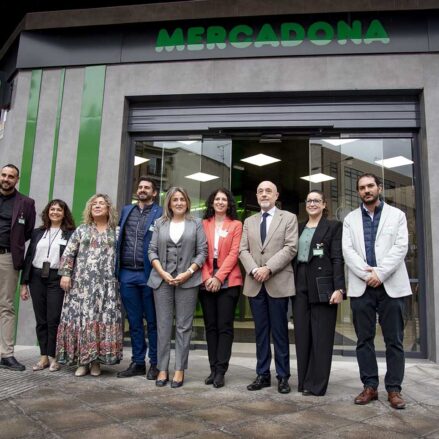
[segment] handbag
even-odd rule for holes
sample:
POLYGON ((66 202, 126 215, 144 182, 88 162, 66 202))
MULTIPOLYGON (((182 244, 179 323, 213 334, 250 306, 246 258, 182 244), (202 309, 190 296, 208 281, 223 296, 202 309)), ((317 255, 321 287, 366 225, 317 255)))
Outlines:
POLYGON ((320 303, 329 303, 331 297, 334 291, 333 278, 329 276, 327 277, 317 277, 316 280, 318 294, 320 303))

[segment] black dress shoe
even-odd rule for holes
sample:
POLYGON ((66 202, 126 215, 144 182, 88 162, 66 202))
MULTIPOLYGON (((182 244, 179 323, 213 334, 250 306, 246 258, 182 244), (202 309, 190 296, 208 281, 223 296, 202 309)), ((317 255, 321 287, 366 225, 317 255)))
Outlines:
POLYGON ((167 373, 166 378, 162 379, 156 379, 155 385, 158 387, 162 387, 166 386, 169 381, 169 376, 167 373))
POLYGON ((282 394, 286 394, 290 393, 291 389, 289 384, 288 381, 288 377, 285 377, 278 379, 278 392, 282 394))
POLYGON ((146 379, 149 380, 156 380, 159 373, 159 370, 157 369, 157 365, 155 365, 151 364, 146 376, 146 379))
POLYGON ((145 375, 146 371, 146 367, 144 364, 142 365, 132 362, 126 370, 117 373, 117 377, 120 378, 124 378, 142 375, 145 375))
POLYGON ((254 381, 249 385, 247 386, 247 390, 252 391, 260 390, 263 388, 272 386, 271 385, 271 377, 269 376, 258 375, 254 381))
POLYGON ((219 388, 223 387, 225 383, 224 374, 220 373, 216 373, 213 382, 213 387, 215 388, 219 388))
POLYGON ((215 371, 212 371, 209 376, 204 380, 206 381, 204 381, 206 385, 212 385, 214 381, 215 373, 215 371))
POLYGON ((302 391, 302 395, 305 396, 313 396, 313 393, 309 390, 305 389, 302 391))
POLYGON ((19 371, 23 371, 26 369, 25 366, 17 361, 14 356, 10 356, 12 357, 1 358, 0 363, 0 368, 5 368, 11 370, 19 371))
POLYGON ((184 379, 180 380, 182 381, 176 381, 172 380, 171 383, 171 388, 177 388, 182 387, 184 383, 184 379))

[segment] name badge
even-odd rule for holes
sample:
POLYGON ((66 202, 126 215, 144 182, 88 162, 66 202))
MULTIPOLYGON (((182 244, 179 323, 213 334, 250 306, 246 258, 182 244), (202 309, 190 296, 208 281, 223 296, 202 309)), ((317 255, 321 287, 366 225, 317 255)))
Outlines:
POLYGON ((228 231, 226 230, 220 230, 219 235, 219 236, 223 238, 227 237, 228 233, 228 231))
POLYGON ((61 239, 57 242, 59 242, 59 245, 65 245, 67 244, 67 240, 65 239, 61 239))
POLYGON ((22 217, 21 216, 18 220, 18 223, 24 225, 25 223, 25 219, 22 217))
POLYGON ((324 253, 323 249, 319 248, 315 248, 314 250, 313 248, 313 256, 323 256, 324 254, 324 253))

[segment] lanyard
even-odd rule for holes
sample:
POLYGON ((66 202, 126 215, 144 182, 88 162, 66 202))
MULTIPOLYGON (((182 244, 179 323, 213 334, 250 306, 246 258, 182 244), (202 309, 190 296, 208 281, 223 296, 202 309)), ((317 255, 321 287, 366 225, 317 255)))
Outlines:
MULTIPOLYGON (((56 238, 60 230, 59 228, 52 240, 51 237, 51 230, 50 228, 48 232, 49 238, 49 244, 47 253, 47 257, 45 258, 49 259, 50 250, 52 245, 56 238)), ((47 236, 47 231, 46 233, 46 238, 47 236)))

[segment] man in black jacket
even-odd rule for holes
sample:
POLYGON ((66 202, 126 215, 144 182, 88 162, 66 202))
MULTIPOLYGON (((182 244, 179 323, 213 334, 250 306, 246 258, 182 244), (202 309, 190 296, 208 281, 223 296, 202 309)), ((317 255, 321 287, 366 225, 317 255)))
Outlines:
POLYGON ((15 188, 19 179, 19 170, 14 164, 7 164, 1 169, 0 178, 0 298, 0 368, 22 371, 26 368, 15 359, 14 354, 15 315, 14 302, 14 295, 17 284, 19 271, 23 266, 25 247, 25 243, 30 237, 35 224, 35 201, 18 192, 15 188))

